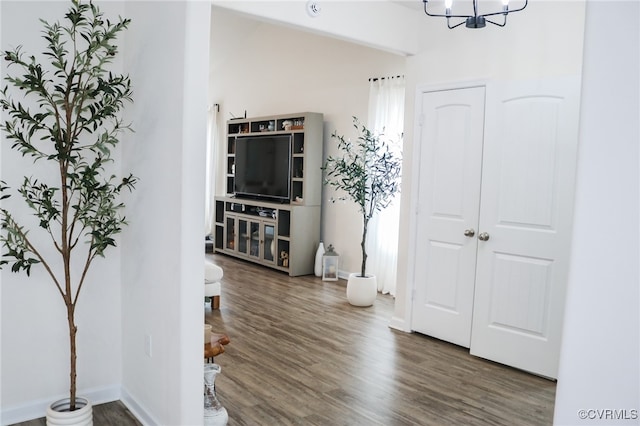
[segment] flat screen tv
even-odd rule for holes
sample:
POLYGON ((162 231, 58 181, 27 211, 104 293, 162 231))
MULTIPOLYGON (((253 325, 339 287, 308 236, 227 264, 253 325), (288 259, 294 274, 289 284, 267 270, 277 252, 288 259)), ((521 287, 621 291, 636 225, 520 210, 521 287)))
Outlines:
POLYGON ((235 171, 234 192, 236 196, 250 198, 260 198, 283 202, 290 199, 291 140, 291 135, 258 135, 256 136, 236 137, 235 162, 235 171))

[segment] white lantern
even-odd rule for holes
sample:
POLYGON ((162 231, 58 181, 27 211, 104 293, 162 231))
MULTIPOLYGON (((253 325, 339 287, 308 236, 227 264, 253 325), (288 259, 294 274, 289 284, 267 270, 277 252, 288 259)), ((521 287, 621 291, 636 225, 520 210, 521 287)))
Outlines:
POLYGON ((322 258, 323 262, 322 273, 322 281, 338 281, 338 276, 339 256, 337 252, 335 252, 332 245, 329 245, 327 249, 322 258))

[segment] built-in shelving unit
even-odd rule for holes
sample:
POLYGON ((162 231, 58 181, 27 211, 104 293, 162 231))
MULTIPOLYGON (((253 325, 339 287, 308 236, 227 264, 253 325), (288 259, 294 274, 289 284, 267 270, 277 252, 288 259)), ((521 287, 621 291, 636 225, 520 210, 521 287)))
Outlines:
POLYGON ((292 276, 313 274, 315 251, 319 243, 320 233, 320 212, 322 180, 323 115, 318 113, 290 114, 227 121, 226 159, 226 195, 216 197, 214 249, 218 252, 246 259, 287 273, 292 276), (290 187, 288 200, 275 200, 239 197, 235 192, 236 166, 236 144, 238 138, 258 135, 287 135, 291 137, 288 178, 290 187))

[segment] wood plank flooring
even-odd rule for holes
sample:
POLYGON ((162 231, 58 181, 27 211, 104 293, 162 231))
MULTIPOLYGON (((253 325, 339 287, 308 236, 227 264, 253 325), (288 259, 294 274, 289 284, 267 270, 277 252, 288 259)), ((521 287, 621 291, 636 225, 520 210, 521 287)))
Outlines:
POLYGON ((225 353, 215 358, 223 370, 216 383, 219 399, 229 412, 230 425, 535 425, 552 425, 555 383, 551 381, 469 355, 468 350, 426 336, 395 331, 387 327, 393 312, 393 298, 379 295, 373 307, 354 308, 346 302, 344 281, 324 282, 314 276, 291 278, 286 275, 216 253, 207 257, 224 269, 220 311, 206 308, 205 322, 211 324, 214 330, 227 333, 231 339, 225 353))
MULTIPOLYGON (((121 401, 116 401, 110 403, 95 405, 92 408, 94 423, 95 426, 141 426, 141 424, 126 407, 121 401)), ((45 417, 41 418, 15 424, 12 426, 46 426, 46 422, 45 417)))
MULTIPOLYGON (((387 327, 393 311, 394 298, 379 295, 373 307, 354 308, 346 302, 344 281, 324 282, 313 276, 291 278, 284 274, 218 254, 207 254, 208 258, 223 268, 221 308, 215 311, 205 307, 205 322, 213 326, 214 331, 227 333, 232 340, 224 353, 214 359, 223 369, 216 382, 218 397, 229 413, 229 425, 386 425, 457 425, 551 425, 556 386, 554 382, 469 355, 468 350, 426 336, 395 331, 387 327)), ((121 402, 115 402, 94 407, 95 425, 139 425, 121 402)), ((19 424, 23 426, 45 425, 44 419, 19 424)))

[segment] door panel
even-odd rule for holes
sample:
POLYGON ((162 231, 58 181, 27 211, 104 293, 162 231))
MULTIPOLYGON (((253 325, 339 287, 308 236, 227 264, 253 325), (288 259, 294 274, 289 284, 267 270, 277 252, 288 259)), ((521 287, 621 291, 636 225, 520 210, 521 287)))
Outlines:
POLYGON ((461 89, 422 93, 422 123, 420 138, 418 197, 417 241, 415 251, 415 289, 412 311, 412 329, 469 348, 470 341, 477 241, 475 237, 468 237, 464 235, 466 229, 477 228, 478 218, 484 113, 484 87, 461 89))
MULTIPOLYGON (((433 267, 427 268, 426 283, 459 283, 458 277, 460 268, 464 266, 462 262, 462 251, 463 245, 447 243, 436 241, 430 241, 430 262, 438 267, 433 267)), ((425 299, 427 304, 432 308, 444 310, 455 315, 459 314, 458 291, 460 286, 431 285, 426 287, 425 299)))
POLYGON ((496 85, 487 90, 487 115, 484 146, 479 231, 489 233, 489 239, 478 243, 477 266, 471 348, 473 354, 549 377, 556 377, 568 270, 578 132, 579 78, 556 80, 550 83, 540 82, 496 85))
POLYGON ((551 272, 553 262, 547 259, 540 259, 503 253, 494 253, 494 267, 492 290, 490 302, 489 322, 493 328, 499 329, 541 338, 547 338, 549 329, 548 318, 548 307, 551 272))
POLYGON ((552 229, 555 209, 554 200, 557 196, 556 154, 559 142, 557 133, 559 116, 562 99, 554 97, 534 96, 503 101, 501 109, 504 119, 503 135, 501 139, 506 142, 499 147, 499 163, 501 168, 499 176, 494 176, 499 180, 498 201, 498 215, 497 220, 500 225, 552 229))

